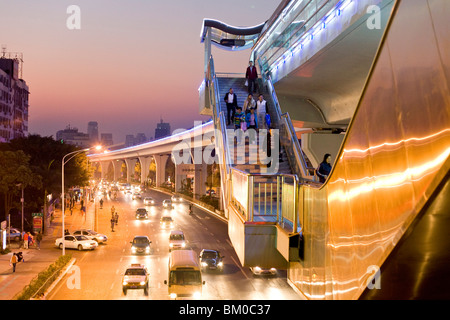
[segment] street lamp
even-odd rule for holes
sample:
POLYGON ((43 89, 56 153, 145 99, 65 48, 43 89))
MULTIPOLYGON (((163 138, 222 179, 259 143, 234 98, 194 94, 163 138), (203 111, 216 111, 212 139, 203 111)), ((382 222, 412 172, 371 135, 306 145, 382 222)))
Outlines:
POLYGON ((61 195, 62 203, 62 245, 63 243, 62 250, 62 254, 64 257, 65 253, 65 240, 64 242, 65 234, 65 204, 64 183, 64 168, 65 164, 75 157, 78 154, 85 152, 92 150, 90 149, 101 150, 103 146, 95 146, 97 147, 93 147, 75 151, 69 153, 64 156, 62 160, 62 197, 61 195), (65 160, 66 157, 71 155, 70 159, 65 160))
POLYGON ((24 187, 22 183, 20 183, 15 186, 20 187, 21 187, 21 193, 22 191, 21 198, 22 213, 21 222, 21 237, 23 237, 24 229, 24 187))

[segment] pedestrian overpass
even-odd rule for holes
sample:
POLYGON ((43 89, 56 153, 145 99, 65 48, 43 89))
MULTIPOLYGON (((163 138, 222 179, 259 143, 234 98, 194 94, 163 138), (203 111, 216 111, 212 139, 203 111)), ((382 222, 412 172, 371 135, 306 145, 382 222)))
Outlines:
POLYGON ((219 164, 221 179, 220 194, 228 224, 229 236, 242 266, 286 268, 290 285, 307 299, 363 299, 448 297, 447 290, 431 290, 449 284, 447 273, 450 250, 446 234, 449 225, 448 190, 450 139, 450 105, 449 80, 450 48, 447 23, 450 8, 445 0, 284 0, 269 20, 259 26, 240 28, 205 18, 201 31, 201 41, 205 46, 205 78, 199 88, 199 113, 212 116, 212 120, 195 133, 195 128, 177 137, 88 157, 107 166, 123 160, 130 169, 137 158, 146 172, 146 159, 154 156, 158 168, 157 184, 162 182, 162 167, 176 145, 183 139, 192 153, 214 150, 214 161, 219 164), (235 131, 226 126, 223 94, 232 86, 245 91, 244 78, 214 70, 212 45, 230 51, 250 49, 249 57, 259 70, 258 88, 268 102, 273 127, 271 135, 257 135, 255 146, 248 139, 238 142, 235 131), (314 172, 324 153, 332 153, 333 168, 324 185, 315 181, 314 172), (188 143, 206 132, 210 135, 196 144, 188 143), (282 153, 285 161, 278 163, 282 153))

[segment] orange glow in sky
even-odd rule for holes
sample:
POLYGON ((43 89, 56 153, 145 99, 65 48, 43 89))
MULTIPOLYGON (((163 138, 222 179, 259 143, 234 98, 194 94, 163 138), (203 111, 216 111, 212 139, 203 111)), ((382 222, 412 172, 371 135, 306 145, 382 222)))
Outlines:
MULTIPOLYGON (((98 121, 100 133, 113 133, 114 143, 124 142, 126 134, 146 133, 147 138, 154 136, 154 130, 161 117, 171 124, 171 130, 193 127, 195 121, 207 121, 209 117, 199 115, 198 88, 203 78, 204 46, 200 41, 200 30, 204 18, 213 18, 235 26, 253 26, 268 20, 280 2, 276 0, 233 0, 221 1, 201 0, 185 1, 93 0, 65 1, 43 0, 35 1, 16 0, 0 2, 0 43, 7 46, 7 52, 23 52, 23 77, 30 89, 29 106, 29 133, 55 137, 57 131, 64 129, 68 124, 86 133, 88 121, 98 121), (71 30, 67 26, 68 15, 67 8, 75 3, 80 9, 80 29, 71 30)), ((240 52, 223 51, 213 46, 213 54, 217 72, 245 72, 251 50, 240 52)))

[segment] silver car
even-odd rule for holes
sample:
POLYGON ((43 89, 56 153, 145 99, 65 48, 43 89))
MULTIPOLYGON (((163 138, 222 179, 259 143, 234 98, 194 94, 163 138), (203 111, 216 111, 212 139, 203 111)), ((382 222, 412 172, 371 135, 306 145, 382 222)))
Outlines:
POLYGON ((94 240, 98 243, 106 243, 108 239, 106 235, 98 233, 92 230, 88 229, 79 229, 81 230, 76 230, 75 232, 71 233, 76 236, 78 235, 82 235, 88 237, 86 238, 94 240))

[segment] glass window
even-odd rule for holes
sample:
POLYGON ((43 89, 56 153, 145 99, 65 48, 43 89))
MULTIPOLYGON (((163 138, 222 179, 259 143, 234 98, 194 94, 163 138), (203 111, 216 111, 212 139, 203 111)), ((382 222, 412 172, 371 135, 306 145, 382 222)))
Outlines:
POLYGON ((141 276, 145 276, 145 270, 143 269, 127 269, 125 273, 125 275, 141 276))
POLYGON ((180 234, 174 234, 170 236, 170 240, 184 240, 184 235, 180 234))
POLYGON ((204 252, 202 256, 203 259, 216 259, 218 255, 217 254, 216 252, 204 252))
POLYGON ((169 283, 172 285, 200 285, 201 283, 201 275, 199 271, 188 271, 182 270, 184 271, 175 270, 177 271, 172 271, 170 272, 169 283))
POLYGON ((148 242, 149 242, 147 238, 135 238, 133 241, 134 244, 148 244, 148 242))

